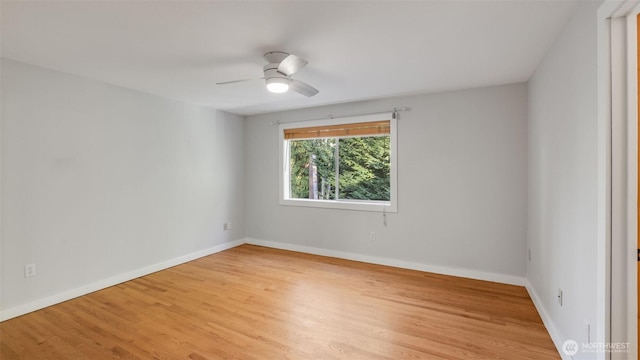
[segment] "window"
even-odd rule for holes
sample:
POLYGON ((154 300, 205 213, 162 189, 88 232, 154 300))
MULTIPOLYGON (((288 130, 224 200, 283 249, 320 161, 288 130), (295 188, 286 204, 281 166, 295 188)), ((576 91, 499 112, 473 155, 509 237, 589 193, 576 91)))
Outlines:
POLYGON ((392 113, 345 118, 280 124, 280 183, 281 191, 280 204, 289 205, 375 211, 396 212, 396 120, 392 113))

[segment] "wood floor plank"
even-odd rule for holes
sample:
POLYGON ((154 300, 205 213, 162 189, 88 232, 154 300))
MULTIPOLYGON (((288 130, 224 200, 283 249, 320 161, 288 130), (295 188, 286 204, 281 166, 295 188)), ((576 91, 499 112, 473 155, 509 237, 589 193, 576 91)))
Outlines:
POLYGON ((0 323, 0 359, 238 359, 247 360, 280 359, 304 360, 383 359, 556 359, 560 358, 526 290, 521 287, 388 267, 247 245, 243 245, 0 323))

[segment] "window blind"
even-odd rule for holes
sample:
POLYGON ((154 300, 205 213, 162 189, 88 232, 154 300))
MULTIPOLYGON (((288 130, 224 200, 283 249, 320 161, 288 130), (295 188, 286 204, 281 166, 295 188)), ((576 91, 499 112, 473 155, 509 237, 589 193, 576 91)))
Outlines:
POLYGON ((310 139, 315 138, 338 137, 363 136, 367 136, 386 135, 390 134, 390 120, 381 120, 379 121, 375 121, 332 125, 284 129, 284 139, 310 139))

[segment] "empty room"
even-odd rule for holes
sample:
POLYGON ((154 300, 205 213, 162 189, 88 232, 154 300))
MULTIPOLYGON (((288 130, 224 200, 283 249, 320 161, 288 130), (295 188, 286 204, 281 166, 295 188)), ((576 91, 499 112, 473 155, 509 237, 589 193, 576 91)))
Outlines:
POLYGON ((441 0, 421 1, 0 1, 0 359, 637 359, 638 317, 637 274, 638 94, 637 5, 635 1, 441 0))

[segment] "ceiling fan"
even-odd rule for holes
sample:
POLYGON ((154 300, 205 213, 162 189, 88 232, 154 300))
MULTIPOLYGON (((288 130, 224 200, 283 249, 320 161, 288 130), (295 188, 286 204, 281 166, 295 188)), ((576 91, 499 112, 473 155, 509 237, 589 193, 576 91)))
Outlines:
MULTIPOLYGON (((260 78, 265 80, 267 89, 271 92, 276 93, 283 93, 291 89, 299 93, 308 97, 316 95, 319 91, 313 87, 299 80, 292 79, 291 76, 306 66, 309 62, 295 55, 280 51, 271 51, 262 55, 268 64, 263 67, 264 77, 260 78)), ((223 85, 253 80, 256 79, 244 79, 217 83, 217 85, 223 85)))

